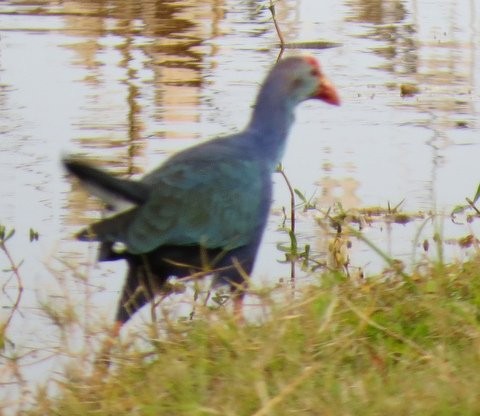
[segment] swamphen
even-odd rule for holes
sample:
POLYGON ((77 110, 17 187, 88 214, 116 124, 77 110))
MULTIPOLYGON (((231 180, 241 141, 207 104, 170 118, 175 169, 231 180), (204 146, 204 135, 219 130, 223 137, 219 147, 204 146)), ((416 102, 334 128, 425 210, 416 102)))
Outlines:
POLYGON ((234 309, 240 314, 246 279, 252 269, 271 204, 272 175, 283 154, 287 137, 294 118, 294 110, 298 103, 314 98, 339 106, 340 100, 335 88, 324 75, 316 59, 309 55, 287 57, 280 61, 271 69, 259 91, 250 123, 242 132, 202 143, 174 155, 159 167, 138 181, 116 178, 83 162, 70 158, 63 160, 66 169, 81 180, 90 190, 109 200, 123 200, 133 205, 130 209, 93 224, 78 234, 80 240, 101 241, 99 261, 125 259, 128 264, 128 272, 116 315, 116 332, 137 310, 150 301, 171 276, 183 277, 197 275, 214 274, 216 282, 228 284, 234 293, 234 309))

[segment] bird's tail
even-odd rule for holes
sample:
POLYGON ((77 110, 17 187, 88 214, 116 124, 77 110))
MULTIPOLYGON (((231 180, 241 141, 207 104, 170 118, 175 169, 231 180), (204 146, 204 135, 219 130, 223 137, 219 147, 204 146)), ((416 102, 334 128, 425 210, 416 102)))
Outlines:
POLYGON ((63 164, 67 171, 77 177, 90 192, 103 200, 114 209, 119 209, 126 203, 135 205, 139 205, 145 202, 149 194, 149 190, 147 186, 140 182, 117 178, 101 170, 81 161, 69 158, 63 158, 63 164))

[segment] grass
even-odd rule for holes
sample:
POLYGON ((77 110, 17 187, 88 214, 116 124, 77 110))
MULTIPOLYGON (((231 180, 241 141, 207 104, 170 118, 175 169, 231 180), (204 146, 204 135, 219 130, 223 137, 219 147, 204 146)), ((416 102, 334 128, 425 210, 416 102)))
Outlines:
POLYGON ((153 328, 138 328, 139 342, 123 339, 113 351, 109 370, 100 364, 85 365, 81 358, 58 384, 58 394, 37 393, 34 409, 24 413, 30 415, 262 415, 476 415, 480 414, 480 276, 480 257, 461 264, 433 264, 412 275, 408 285, 401 276, 387 279, 372 277, 359 282, 334 272, 323 273, 315 284, 297 290, 293 301, 287 288, 279 288, 258 297, 259 318, 245 324, 238 324, 227 309, 201 310, 193 321, 164 319, 155 328, 161 335, 148 337, 153 328))

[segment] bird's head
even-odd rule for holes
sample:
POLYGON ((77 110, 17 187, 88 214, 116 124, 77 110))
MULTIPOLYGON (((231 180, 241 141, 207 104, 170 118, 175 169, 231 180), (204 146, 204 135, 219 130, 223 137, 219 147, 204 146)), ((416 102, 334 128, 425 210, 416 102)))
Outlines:
POLYGON ((340 99, 336 89, 333 85, 323 73, 319 63, 315 57, 311 55, 298 55, 285 58, 278 62, 272 69, 268 78, 274 80, 280 84, 279 89, 290 98, 298 103, 313 98, 322 100, 333 105, 340 105, 340 99))

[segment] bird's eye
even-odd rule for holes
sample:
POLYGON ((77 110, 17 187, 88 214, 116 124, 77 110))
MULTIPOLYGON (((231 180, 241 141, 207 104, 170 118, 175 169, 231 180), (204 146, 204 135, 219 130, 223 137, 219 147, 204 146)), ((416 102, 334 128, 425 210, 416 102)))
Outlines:
POLYGON ((318 68, 312 68, 310 72, 311 75, 315 77, 318 77, 320 74, 320 72, 318 68))

